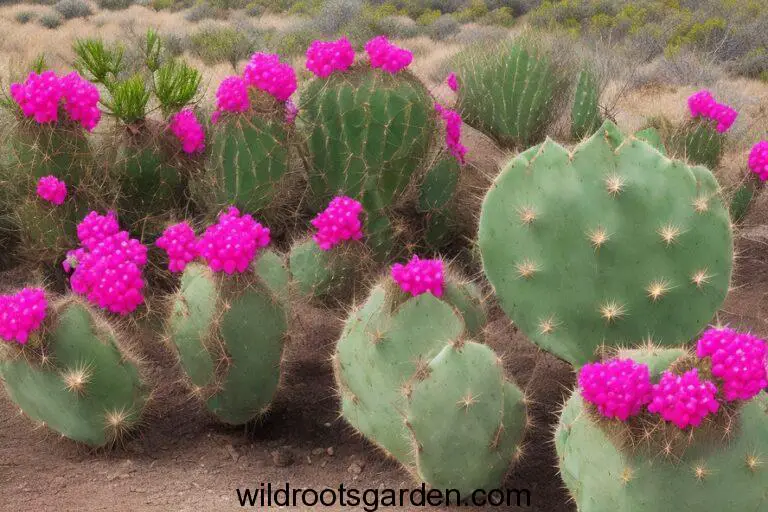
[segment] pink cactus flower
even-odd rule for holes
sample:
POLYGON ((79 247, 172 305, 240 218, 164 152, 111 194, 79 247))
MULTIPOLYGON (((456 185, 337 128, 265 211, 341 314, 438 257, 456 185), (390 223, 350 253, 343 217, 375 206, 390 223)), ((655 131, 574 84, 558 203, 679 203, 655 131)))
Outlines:
POLYGON ((185 109, 172 116, 170 122, 169 127, 171 131, 178 139, 181 142, 183 151, 188 154, 199 153, 204 151, 205 147, 205 134, 202 126, 199 122, 193 111, 189 109, 185 109))
POLYGON ((25 117, 33 117, 38 124, 54 123, 58 121, 58 111, 60 102, 64 93, 61 81, 53 71, 46 71, 41 74, 31 73, 23 84, 15 83, 10 86, 11 98, 19 105, 25 117))
POLYGON ((286 102, 297 88, 297 78, 294 70, 288 63, 281 63, 279 55, 257 52, 252 55, 243 72, 243 77, 247 85, 266 92, 279 101, 286 102))
POLYGON ((147 262, 147 248, 138 240, 132 239, 127 231, 120 231, 114 212, 110 212, 105 216, 91 211, 78 226, 78 237, 84 246, 76 250, 69 251, 63 265, 65 270, 72 273, 70 283, 74 292, 85 297, 89 302, 103 309, 122 315, 128 315, 144 302, 143 289, 145 285, 142 272, 147 262))
POLYGON ((446 82, 448 86, 452 91, 457 92, 459 87, 457 76, 454 72, 451 72, 448 76, 446 82))
POLYGON ((359 217, 363 210, 361 203, 346 196, 337 196, 332 200, 327 208, 313 219, 311 223, 318 231, 313 237, 320 249, 326 251, 346 240, 358 240, 362 238, 362 224, 359 217))
POLYGON ((428 292, 432 293, 435 297, 441 297, 443 293, 444 283, 444 266, 442 261, 438 259, 421 259, 415 254, 407 264, 394 264, 391 268, 391 276, 398 284, 403 291, 415 296, 428 292))
POLYGON ((413 54, 409 50, 401 48, 389 42, 387 36, 381 35, 370 40, 365 46, 365 50, 369 57, 371 68, 380 68, 392 74, 395 74, 410 65, 413 59, 413 54))
POLYGON ((706 90, 702 90, 695 93, 688 98, 688 105, 692 117, 700 117, 712 120, 717 122, 716 130, 720 133, 725 133, 731 128, 738 116, 738 112, 729 106, 717 102, 711 92, 706 90))
POLYGON ((291 125, 289 124, 294 124, 295 120, 298 115, 299 110, 295 103, 289 98, 285 103, 285 123, 291 125))
POLYGON ((26 344, 31 333, 38 329, 46 318, 48 305, 44 289, 38 288, 24 288, 20 291, 10 295, 0 295, 0 339, 9 342, 15 342, 22 345, 26 344))
POLYGON ((354 49, 346 37, 333 41, 324 41, 316 40, 311 43, 306 52, 306 68, 320 78, 326 78, 336 71, 345 71, 350 68, 354 61, 355 55, 354 49))
POLYGON ((672 422, 680 429, 684 429, 689 426, 698 427, 707 415, 714 414, 719 410, 720 404, 716 399, 717 389, 713 382, 700 380, 698 370, 694 368, 681 376, 672 373, 668 371, 664 373, 659 383, 653 386, 652 399, 648 407, 649 412, 660 414, 665 421, 672 422))
POLYGON ((461 134, 462 120, 458 112, 444 107, 436 102, 435 109, 441 117, 445 124, 446 133, 445 137, 447 146, 450 152, 458 161, 461 165, 465 165, 467 149, 461 142, 461 134))
POLYGON ((92 210, 77 226, 77 236, 83 246, 87 249, 92 250, 100 242, 109 236, 117 234, 120 230, 116 214, 114 211, 109 211, 106 215, 102 215, 92 210))
POLYGON ((768 180, 768 141, 764 140, 757 143, 752 149, 749 156, 748 163, 750 170, 758 176, 761 181, 765 181, 768 180))
POLYGON ((251 215, 241 215, 238 209, 231 206, 226 212, 220 213, 217 223, 208 227, 198 242, 198 253, 208 264, 212 270, 229 274, 246 271, 259 250, 270 244, 270 231, 254 220, 251 215))
POLYGON ((183 272, 187 264, 196 258, 198 254, 198 241, 193 229, 187 222, 182 222, 170 226, 165 229, 161 237, 155 242, 158 247, 165 250, 168 255, 169 261, 169 270, 174 273, 183 272))
POLYGON ((217 109, 213 114, 211 120, 214 124, 218 121, 222 113, 226 112, 235 113, 246 112, 250 107, 250 100, 248 94, 246 82, 240 76, 231 76, 224 79, 220 84, 216 92, 217 102, 217 109))
POLYGON ((38 196, 54 205, 59 206, 65 202, 67 195, 67 188, 65 183, 52 175, 39 178, 37 185, 37 192, 38 196))
POLYGON ((98 88, 93 84, 82 78, 77 72, 73 72, 61 78, 64 103, 64 108, 70 119, 80 123, 84 129, 90 132, 97 126, 101 119, 101 112, 98 106, 100 95, 98 88))
POLYGON ((651 400, 652 387, 649 370, 647 366, 628 359, 613 359, 602 363, 591 363, 584 366, 579 373, 578 380, 582 397, 587 401, 596 405, 600 414, 608 418, 616 418, 625 422, 629 417, 639 414, 642 410, 651 400))
POLYGON ((711 359, 713 375, 722 380, 724 396, 727 401, 744 400, 749 400, 760 393, 762 389, 768 387, 768 377, 766 367, 767 346, 765 341, 748 333, 740 333, 728 328, 717 329, 711 328, 704 332, 697 344, 697 356, 701 358, 707 357, 711 359))

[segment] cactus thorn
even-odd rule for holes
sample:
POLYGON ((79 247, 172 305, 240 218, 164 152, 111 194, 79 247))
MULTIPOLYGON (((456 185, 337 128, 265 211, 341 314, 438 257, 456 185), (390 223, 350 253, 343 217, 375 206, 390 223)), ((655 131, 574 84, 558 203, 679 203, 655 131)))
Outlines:
POLYGON ((84 393, 86 385, 90 382, 91 376, 91 370, 86 366, 80 366, 68 371, 61 376, 65 384, 67 390, 76 394, 80 395, 84 393))
POLYGON ((708 476, 711 474, 711 471, 707 469, 704 465, 700 464, 697 464, 694 469, 694 474, 697 479, 697 480, 702 481, 708 476))
POLYGON ((558 324, 555 320, 554 315, 550 315, 548 318, 544 319, 539 322, 539 332, 542 334, 549 334, 553 332, 555 328, 558 324))
POLYGON ((699 213, 703 213, 709 210, 709 199, 706 197, 700 196, 693 200, 693 204, 695 211, 699 213))
POLYGON ((537 264, 529 259, 526 259, 516 265, 517 273, 520 278, 526 279, 530 279, 534 273, 538 272, 539 268, 537 264))
POLYGON ((533 208, 527 206, 519 209, 518 212, 522 223, 526 225, 530 225, 536 218, 536 213, 533 208))
POLYGON ((708 268, 703 269, 699 270, 694 273, 691 279, 694 284, 699 288, 708 283, 713 276, 708 274, 708 268))
POLYGON ((624 306, 615 301, 610 301, 600 306, 600 313, 603 318, 609 323, 613 323, 617 319, 622 317, 626 312, 624 306))
POLYGON ((605 182, 606 189, 610 195, 615 197, 621 193, 623 189, 625 184, 624 179, 616 174, 611 174, 610 176, 606 177, 605 182))
POLYGON ((668 246, 677 241, 677 239, 682 232, 680 228, 672 224, 666 224, 660 228, 657 232, 665 243, 668 246))
POLYGON ((625 467, 622 472, 620 476, 620 478, 623 484, 626 485, 634 478, 634 471, 629 467, 625 467))
POLYGON ((755 472, 758 468, 762 463, 762 462, 757 456, 753 455, 747 455, 746 460, 746 464, 749 470, 755 472))
POLYGON ((669 282, 665 279, 658 280, 654 280, 647 288, 648 296, 653 302, 655 302, 662 298, 670 289, 669 282))
POLYGON ((465 412, 468 412, 469 408, 477 402, 478 397, 472 394, 471 391, 467 391, 467 392, 458 402, 457 400, 457 405, 461 408, 465 409, 465 412))
POLYGON ((599 227, 587 234, 591 243, 597 251, 606 242, 610 239, 610 235, 607 232, 603 227, 597 226, 599 227))

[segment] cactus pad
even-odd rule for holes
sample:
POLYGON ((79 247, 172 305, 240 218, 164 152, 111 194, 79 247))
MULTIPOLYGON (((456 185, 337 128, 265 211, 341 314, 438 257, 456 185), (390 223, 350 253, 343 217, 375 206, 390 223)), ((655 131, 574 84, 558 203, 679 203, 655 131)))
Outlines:
POLYGON ((732 269, 732 235, 728 213, 719 196, 716 181, 708 170, 668 159, 642 141, 632 138, 623 140, 610 121, 571 152, 549 140, 533 156, 528 152, 512 161, 497 178, 483 202, 478 239, 485 272, 500 299, 502 307, 534 343, 577 366, 592 360, 599 346, 633 343, 650 336, 663 346, 685 343, 708 323, 727 293, 732 269))
POLYGON ((189 264, 181 277, 181 288, 173 299, 167 334, 178 354, 182 368, 187 375, 192 392, 203 401, 208 409, 222 421, 232 424, 243 424, 263 414, 268 408, 278 388, 281 374, 281 360, 287 328, 287 315, 284 307, 287 283, 287 272, 280 257, 271 251, 265 251, 255 263, 253 273, 225 277, 198 263, 189 264))
POLYGON ((602 122, 599 110, 599 98, 600 94, 598 81, 593 71, 589 69, 584 69, 579 74, 571 116, 571 134, 573 138, 578 140, 591 135, 597 130, 602 122))
POLYGON ((148 389, 141 377, 137 363, 125 351, 117 332, 90 307, 78 298, 65 296, 52 304, 52 311, 42 328, 23 349, 6 347, 0 359, 0 375, 11 398, 30 418, 73 440, 97 447, 119 441, 124 434, 138 425, 148 399, 148 389))

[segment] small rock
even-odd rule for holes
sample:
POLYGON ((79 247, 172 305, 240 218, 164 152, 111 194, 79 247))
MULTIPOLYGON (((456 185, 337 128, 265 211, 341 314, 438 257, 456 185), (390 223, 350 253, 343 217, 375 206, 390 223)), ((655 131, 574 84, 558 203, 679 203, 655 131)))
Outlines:
POLYGON ((353 474, 354 475, 358 475, 362 473, 363 469, 363 467, 358 463, 354 463, 349 466, 349 467, 347 471, 353 474))
POLYGON ((320 465, 321 468, 323 468, 327 465, 327 461, 325 460, 323 460, 320 465))
POLYGON ((289 466, 293 463, 295 459, 293 453, 288 449, 284 448, 280 448, 271 452, 271 456, 274 464, 278 467, 285 467, 289 466))
POLYGON ((328 447, 326 450, 327 455, 332 456, 334 455, 334 448, 332 447, 328 447))
POLYGON ((328 428, 329 427, 331 427, 331 423, 327 422, 323 424, 325 425, 324 426, 328 428))

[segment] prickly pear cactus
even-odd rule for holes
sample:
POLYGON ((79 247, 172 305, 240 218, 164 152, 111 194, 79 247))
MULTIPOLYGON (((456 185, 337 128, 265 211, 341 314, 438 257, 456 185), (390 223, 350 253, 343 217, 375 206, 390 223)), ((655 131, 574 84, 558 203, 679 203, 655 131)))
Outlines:
MULTIPOLYGON (((392 283, 384 282, 375 286, 364 304, 353 312, 347 320, 333 359, 337 383, 341 393, 343 417, 362 434, 400 462, 418 479, 438 488, 456 488, 464 492, 478 488, 489 488, 500 484, 511 462, 519 451, 526 418, 523 394, 515 385, 505 379, 499 359, 490 348, 469 339, 470 329, 447 294, 442 300, 428 293, 407 299, 392 283)), ((481 303, 472 302, 465 305, 477 310, 481 303)))
POLYGON ((733 223, 738 223, 742 221, 748 212, 753 199, 755 195, 755 186, 752 182, 747 182, 738 187, 731 195, 729 209, 733 223))
MULTIPOLYGON (((309 176, 310 200, 316 209, 337 195, 345 195, 360 201, 368 212, 382 211, 382 219, 387 220, 387 212, 404 194, 413 176, 425 163, 434 137, 436 121, 432 101, 426 88, 416 77, 406 70, 393 75, 378 69, 358 67, 344 73, 334 73, 327 78, 312 80, 302 95, 302 117, 308 132, 309 176)), ((371 216, 364 232, 375 238, 376 232, 391 230, 391 223, 382 221, 380 227, 376 225, 376 218, 371 216)))
POLYGON ((218 122, 210 127, 210 154, 206 162, 206 171, 194 185, 195 195, 203 198, 203 203, 214 206, 212 211, 217 211, 223 205, 235 205, 247 211, 257 213, 274 229, 297 209, 303 189, 297 168, 299 164, 292 149, 295 139, 293 128, 285 123, 283 112, 274 105, 269 109, 238 114, 226 113, 218 122))
POLYGON ((655 127, 649 127, 638 131, 634 134, 636 138, 642 140, 646 142, 650 145, 655 148, 664 155, 668 154, 667 153, 662 137, 660 133, 655 127))
POLYGON ((458 92, 458 108, 466 123, 490 135, 505 147, 529 146, 543 140, 545 132, 554 117, 560 98, 564 91, 564 80, 557 75, 549 58, 542 53, 529 48, 528 44, 521 43, 511 44, 505 43, 494 49, 468 50, 459 57, 458 66, 461 86, 458 92))
POLYGON ((607 121, 597 133, 570 152, 549 139, 534 154, 528 151, 510 162, 497 178, 484 200, 480 219, 479 244, 485 272, 496 292, 504 309, 534 343, 577 366, 593 359, 600 345, 621 345, 649 337, 666 346, 685 343, 709 322, 727 293, 732 269, 732 235, 729 215, 719 196, 717 182, 707 169, 668 159, 646 143, 631 137, 624 140, 614 125, 607 121))
POLYGON ((289 266, 292 285, 299 297, 307 299, 312 302, 333 307, 347 304, 359 297, 361 292, 367 289, 367 280, 374 264, 370 250, 363 244, 357 241, 344 243, 325 251, 321 250, 313 239, 309 238, 299 241, 293 245, 289 254, 289 266))
POLYGON ((223 276, 198 263, 189 264, 182 275, 180 289, 172 299, 170 316, 167 327, 167 338, 178 355, 192 393, 204 402, 207 409, 223 422, 238 425, 258 417, 267 411, 278 388, 281 375, 281 359, 287 332, 287 297, 288 275, 282 259, 275 252, 265 251, 253 265, 252 272, 240 275, 223 276))
POLYGON ((682 126, 672 137, 671 144, 679 158, 685 158, 693 164, 703 165, 712 170, 717 167, 721 159, 725 140, 725 136, 717 131, 716 122, 704 119, 694 119, 682 126))
POLYGON ((435 248, 442 247, 454 240, 461 223, 461 210, 457 208, 458 199, 457 195, 462 169, 454 157, 447 157, 441 159, 427 171, 419 186, 419 194, 417 206, 418 212, 424 225, 424 239, 428 246, 435 248))
MULTIPOLYGON (((713 420, 693 430, 680 430, 673 426, 659 424, 651 418, 634 419, 634 427, 612 429, 587 406, 577 390, 565 404, 555 435, 555 444, 559 459, 559 470, 580 512, 633 512, 671 510, 763 510, 768 502, 768 471, 763 462, 768 449, 768 397, 765 392, 740 407, 717 415, 713 420)), ((654 382, 673 361, 685 354, 679 350, 644 349, 624 351, 619 355, 648 365, 654 382)))
POLYGON ((571 134, 574 139, 578 140, 591 135, 598 129, 602 122, 599 110, 599 98, 600 94, 598 81, 594 72, 589 69, 584 69, 579 73, 571 115, 571 134))
POLYGON ((97 447, 108 445, 119 441, 130 431, 140 424, 142 415, 149 398, 149 389, 141 375, 139 362, 127 352, 121 335, 109 323, 82 300, 74 296, 66 296, 53 302, 42 329, 34 334, 23 348, 0 346, 0 376, 11 399, 32 419, 73 440, 97 447))

